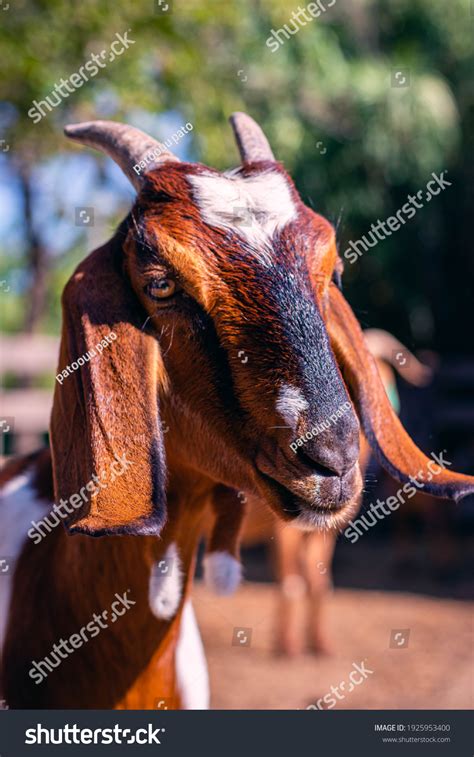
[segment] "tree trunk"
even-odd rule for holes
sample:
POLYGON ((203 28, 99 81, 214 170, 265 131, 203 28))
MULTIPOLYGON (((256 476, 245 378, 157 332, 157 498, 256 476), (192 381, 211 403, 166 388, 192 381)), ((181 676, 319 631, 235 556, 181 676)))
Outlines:
POLYGON ((23 210, 27 249, 27 258, 26 263, 30 278, 29 291, 27 297, 23 330, 27 333, 32 333, 36 331, 45 306, 46 286, 46 277, 48 266, 48 258, 46 248, 42 245, 41 240, 34 227, 32 201, 31 173, 29 165, 22 163, 18 170, 23 201, 23 210))

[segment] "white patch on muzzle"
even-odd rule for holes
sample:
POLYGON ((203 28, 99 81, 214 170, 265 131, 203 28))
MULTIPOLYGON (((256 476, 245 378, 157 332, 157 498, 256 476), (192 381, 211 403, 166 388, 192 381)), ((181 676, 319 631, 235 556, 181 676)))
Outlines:
POLYGON ((309 406, 300 389, 288 384, 283 384, 279 391, 276 403, 276 409, 287 425, 294 431, 296 430, 301 413, 307 410, 309 406))

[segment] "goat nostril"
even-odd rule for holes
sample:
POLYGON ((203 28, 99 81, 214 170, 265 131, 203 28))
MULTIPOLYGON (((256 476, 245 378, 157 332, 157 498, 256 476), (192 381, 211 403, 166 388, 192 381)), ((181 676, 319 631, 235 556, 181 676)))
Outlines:
POLYGON ((335 451, 325 447, 321 447, 314 450, 312 449, 305 452, 299 447, 296 453, 296 457, 304 464, 309 467, 317 474, 323 476, 337 476, 341 477, 346 473, 353 468, 358 459, 358 449, 349 445, 341 451, 335 451))
POLYGON ((316 459, 302 451, 302 449, 298 449, 295 456, 304 464, 312 469, 316 473, 321 476, 331 477, 343 475, 341 474, 335 461, 333 465, 328 459, 322 460, 316 459))

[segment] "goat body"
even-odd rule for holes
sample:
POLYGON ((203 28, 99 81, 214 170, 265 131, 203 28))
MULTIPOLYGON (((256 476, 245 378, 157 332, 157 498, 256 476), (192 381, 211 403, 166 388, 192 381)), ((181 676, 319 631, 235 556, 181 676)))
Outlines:
MULTIPOLYGON (((208 707, 207 669, 189 597, 196 542, 202 530, 205 505, 213 488, 208 491, 196 489, 191 503, 182 497, 160 538, 127 536, 95 539, 85 536, 69 537, 60 523, 38 545, 23 537, 16 555, 11 554, 9 567, 15 578, 2 577, 2 598, 7 594, 6 581, 11 581, 8 618, 2 614, 4 634, 1 692, 11 708, 83 708, 154 709, 162 699, 170 709, 188 706, 197 709, 208 707), (47 665, 40 666, 47 676, 40 684, 29 675, 33 664, 51 657, 54 645, 79 633, 98 614, 110 607, 116 593, 126 593, 134 603, 128 613, 107 625, 90 643, 85 643, 48 674, 47 665), (150 597, 150 576, 164 558, 170 545, 175 545, 174 559, 164 566, 162 581, 157 582, 157 595, 150 597), (171 617, 159 618, 152 613, 151 605, 159 606, 160 592, 172 607, 171 617), (174 577, 179 577, 174 584, 175 596, 166 596, 174 577), (179 649, 188 651, 184 662, 179 649)), ((6 466, 0 478, 3 495, 1 514, 3 524, 10 509, 15 519, 14 527, 24 535, 32 524, 50 513, 54 501, 50 451, 45 451, 16 460, 6 466), (22 505, 27 498, 30 506, 25 511, 22 505)), ((2 533, 2 546, 9 536, 6 529, 2 533)))
MULTIPOLYGON (((245 114, 233 114, 232 123, 242 159, 240 168, 223 174, 202 165, 182 163, 140 130, 112 122, 93 122, 66 128, 67 136, 105 152, 119 164, 139 192, 132 210, 111 241, 90 254, 73 273, 63 292, 61 342, 50 429, 51 452, 8 464, 2 474, 4 486, 0 510, 2 549, 16 562, 10 578, 2 579, 2 695, 11 707, 140 707, 202 707, 207 705, 207 672, 189 599, 196 547, 209 504, 214 518, 206 571, 219 593, 234 587, 239 578, 238 539, 247 494, 259 497, 280 519, 306 530, 342 528, 357 509, 362 486, 359 437, 361 424, 373 452, 394 477, 406 482, 429 462, 405 432, 390 405, 357 320, 338 287, 342 266, 331 224, 303 204, 289 175, 276 160, 261 129, 245 114), (316 427, 322 431, 295 452, 289 442, 316 427), (37 521, 49 514, 51 530, 39 541, 37 521), (90 361, 81 358, 105 340, 108 346, 90 361), (139 176, 133 168, 145 162, 146 168, 139 176)), ((423 485, 426 492, 457 500, 474 491, 474 478, 441 469, 423 485)))

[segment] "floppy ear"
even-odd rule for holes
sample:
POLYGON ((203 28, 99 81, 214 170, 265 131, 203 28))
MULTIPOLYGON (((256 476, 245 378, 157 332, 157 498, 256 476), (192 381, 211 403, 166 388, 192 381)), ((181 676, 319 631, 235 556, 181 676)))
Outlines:
POLYGON ((58 372, 51 421, 51 441, 56 502, 69 500, 64 506, 70 514, 64 519, 71 532, 100 536, 106 534, 126 534, 155 535, 160 533, 166 516, 165 491, 165 463, 162 432, 158 414, 158 391, 165 374, 156 339, 141 329, 146 317, 123 271, 122 250, 116 239, 91 254, 77 269, 67 284, 63 294, 63 321, 58 372))
POLYGON ((350 307, 337 287, 331 284, 329 288, 329 305, 327 317, 327 326, 332 347, 354 403, 369 444, 380 463, 393 477, 403 482, 412 477, 423 483, 422 491, 440 497, 452 498, 456 501, 474 492, 474 477, 449 471, 436 464, 417 447, 403 428, 386 395, 375 361, 366 344, 362 330, 350 307))

